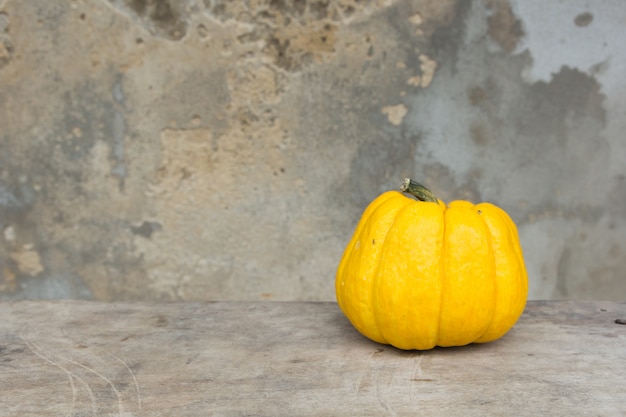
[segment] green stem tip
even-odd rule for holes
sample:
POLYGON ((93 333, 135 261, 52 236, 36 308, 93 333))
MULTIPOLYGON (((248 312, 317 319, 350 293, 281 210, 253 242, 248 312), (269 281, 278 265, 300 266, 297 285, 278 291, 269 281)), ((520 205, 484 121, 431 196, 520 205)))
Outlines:
POLYGON ((412 195, 421 201, 428 202, 438 202, 437 198, 434 195, 431 191, 421 184, 409 178, 405 178, 400 188, 401 191, 412 195))

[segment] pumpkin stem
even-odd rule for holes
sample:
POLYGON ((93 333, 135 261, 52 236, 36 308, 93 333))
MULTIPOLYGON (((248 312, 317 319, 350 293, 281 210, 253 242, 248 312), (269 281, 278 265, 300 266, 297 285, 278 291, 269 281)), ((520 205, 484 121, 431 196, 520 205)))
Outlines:
POLYGON ((431 191, 421 184, 409 178, 405 178, 400 188, 402 192, 404 192, 412 195, 421 201, 428 202, 434 202, 438 203, 437 199, 431 191))

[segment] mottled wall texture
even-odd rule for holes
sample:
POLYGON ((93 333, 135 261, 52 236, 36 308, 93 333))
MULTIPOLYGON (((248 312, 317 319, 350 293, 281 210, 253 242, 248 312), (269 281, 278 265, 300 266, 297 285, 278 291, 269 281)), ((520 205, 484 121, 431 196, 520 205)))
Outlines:
POLYGON ((82 298, 104 300, 334 300, 334 270, 364 206, 381 192, 398 187, 405 175, 422 181, 441 198, 493 202, 506 209, 518 225, 529 272, 531 298, 623 299, 626 293, 626 33, 624 0, 531 2, 522 0, 57 0, 0 0, 0 299, 43 298, 82 298))

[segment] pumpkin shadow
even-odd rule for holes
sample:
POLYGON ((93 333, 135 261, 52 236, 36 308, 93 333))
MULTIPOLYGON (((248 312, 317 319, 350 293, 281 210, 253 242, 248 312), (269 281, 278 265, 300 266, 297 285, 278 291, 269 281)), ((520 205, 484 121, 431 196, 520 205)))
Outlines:
POLYGON ((406 350, 395 347, 391 345, 378 343, 364 336, 354 327, 343 313, 339 309, 328 322, 335 328, 337 333, 339 333, 343 343, 347 343, 351 345, 356 344, 366 349, 374 351, 376 353, 382 353, 405 357, 409 356, 430 355, 444 356, 467 355, 476 355, 486 353, 492 353, 506 344, 507 335, 497 340, 486 343, 471 343, 467 345, 446 347, 436 346, 434 348, 426 350, 406 350))

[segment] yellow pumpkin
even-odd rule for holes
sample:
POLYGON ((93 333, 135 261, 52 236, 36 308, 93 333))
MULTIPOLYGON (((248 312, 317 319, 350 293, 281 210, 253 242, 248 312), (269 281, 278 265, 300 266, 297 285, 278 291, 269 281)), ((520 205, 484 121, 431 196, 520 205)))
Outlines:
POLYGON ((418 198, 409 197, 397 191, 384 192, 367 207, 340 261, 335 280, 337 301, 342 311, 358 331, 374 341, 404 349, 430 349, 436 346, 455 346, 493 341, 501 337, 515 324, 525 307, 528 289, 527 275, 516 226, 505 211, 489 203, 473 204, 467 201, 453 201, 447 206, 422 185, 406 178, 401 190, 418 198))

